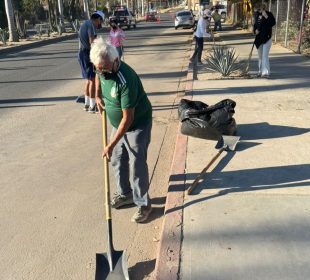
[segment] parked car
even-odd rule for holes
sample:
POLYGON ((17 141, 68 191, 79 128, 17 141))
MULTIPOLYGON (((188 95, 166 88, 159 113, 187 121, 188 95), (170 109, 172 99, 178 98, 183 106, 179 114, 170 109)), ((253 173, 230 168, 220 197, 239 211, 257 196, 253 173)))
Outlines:
POLYGON ((151 11, 149 12, 147 12, 145 17, 145 21, 157 21, 157 12, 151 11))
POLYGON ((136 19, 134 14, 126 8, 124 7, 117 7, 113 12, 110 18, 108 19, 113 20, 115 20, 117 24, 121 27, 126 26, 129 30, 131 27, 136 28, 136 19))
POLYGON ((190 27, 190 28, 194 27, 195 23, 195 21, 193 13, 189 10, 183 10, 178 12, 177 12, 175 16, 175 29, 177 29, 180 27, 190 27))

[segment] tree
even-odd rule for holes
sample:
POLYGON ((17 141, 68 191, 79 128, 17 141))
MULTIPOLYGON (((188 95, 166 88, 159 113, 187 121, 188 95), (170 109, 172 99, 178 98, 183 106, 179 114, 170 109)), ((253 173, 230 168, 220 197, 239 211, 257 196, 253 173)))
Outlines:
POLYGON ((63 9, 64 11, 63 4, 63 0, 58 0, 58 7, 59 11, 60 23, 59 21, 61 31, 63 32, 64 30, 64 16, 63 9))
POLYGON ((83 0, 84 12, 85 18, 89 19, 90 18, 89 9, 88 0, 83 0))
POLYGON ((9 31, 9 41, 12 42, 18 42, 19 40, 17 30, 15 24, 14 18, 14 14, 12 2, 11 0, 5 0, 5 6, 7 18, 9 31))

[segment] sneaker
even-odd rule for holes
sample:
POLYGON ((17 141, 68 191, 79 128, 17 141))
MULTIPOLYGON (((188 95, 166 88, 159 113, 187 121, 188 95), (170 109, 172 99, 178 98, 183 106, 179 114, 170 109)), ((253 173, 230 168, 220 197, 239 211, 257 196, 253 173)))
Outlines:
POLYGON ((96 105, 92 108, 90 106, 88 110, 89 113, 94 113, 92 114, 97 113, 98 113, 98 109, 96 105))
POLYGON ((146 206, 138 207, 138 209, 136 213, 135 213, 131 219, 132 222, 141 223, 145 221, 146 221, 150 214, 152 210, 152 207, 150 203, 148 206, 146 206))
POLYGON ((123 195, 116 194, 113 198, 111 202, 111 207, 117 209, 123 206, 127 205, 134 204, 132 193, 128 195, 127 196, 123 195))
POLYGON ((197 62, 197 66, 202 66, 205 65, 201 62, 197 62))
POLYGON ((88 111, 90 106, 89 105, 85 105, 84 107, 84 111, 88 111))

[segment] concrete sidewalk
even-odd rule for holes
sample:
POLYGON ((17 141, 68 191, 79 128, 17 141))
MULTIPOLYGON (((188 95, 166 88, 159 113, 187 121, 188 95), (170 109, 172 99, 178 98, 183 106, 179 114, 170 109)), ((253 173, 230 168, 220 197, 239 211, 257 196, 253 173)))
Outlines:
MULTIPOLYGON (((184 203, 179 202, 183 197, 184 191, 217 152, 214 141, 199 139, 178 134, 174 165, 179 168, 172 168, 172 172, 165 212, 169 230, 163 230, 162 244, 161 266, 157 264, 156 279, 213 280, 226 280, 230 279, 243 280, 256 279, 276 280, 309 279, 310 270, 310 181, 310 59, 296 54, 280 46, 273 45, 270 53, 272 78, 210 80, 208 73, 203 67, 198 69, 198 80, 193 82, 193 88, 185 98, 201 101, 211 105, 223 99, 230 98, 237 102, 235 117, 238 125, 238 135, 242 137, 235 152, 224 153, 204 177, 192 195, 184 195, 184 203), (182 222, 183 228, 176 224, 171 225, 171 218, 178 213, 177 219, 182 222), (185 163, 180 163, 181 158, 185 159, 185 163), (169 239, 171 245, 165 245, 169 239), (185 186, 181 187, 184 179, 185 186)), ((220 33, 222 43, 235 47, 241 59, 247 59, 253 40, 253 36, 241 30, 231 29, 220 33)), ((254 49, 251 68, 252 73, 257 70, 257 53, 254 49)))

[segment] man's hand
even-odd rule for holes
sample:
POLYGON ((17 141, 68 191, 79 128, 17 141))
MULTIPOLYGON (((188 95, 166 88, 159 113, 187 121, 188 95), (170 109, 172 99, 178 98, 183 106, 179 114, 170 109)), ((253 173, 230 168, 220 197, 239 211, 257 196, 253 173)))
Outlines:
POLYGON ((96 96, 96 104, 99 111, 101 115, 104 109, 104 103, 101 97, 96 96))
POLYGON ((260 31, 256 29, 255 32, 256 36, 257 35, 261 32, 260 31))
POLYGON ((113 149, 113 147, 109 145, 105 147, 102 152, 102 158, 106 157, 109 162, 110 160, 112 155, 113 149))

